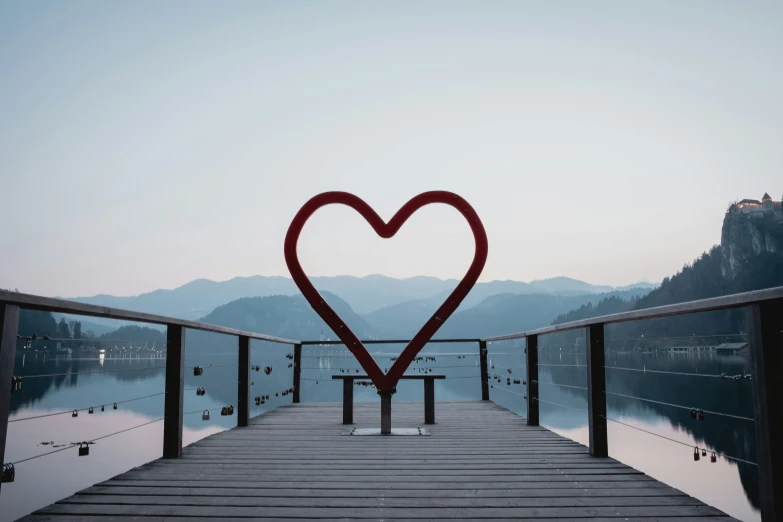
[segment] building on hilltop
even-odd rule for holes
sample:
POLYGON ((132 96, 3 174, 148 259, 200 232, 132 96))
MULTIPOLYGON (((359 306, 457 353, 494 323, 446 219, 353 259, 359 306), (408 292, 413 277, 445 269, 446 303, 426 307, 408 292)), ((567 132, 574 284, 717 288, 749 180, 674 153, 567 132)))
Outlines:
POLYGON ((762 217, 767 214, 771 214, 775 220, 783 220, 783 198, 779 201, 773 201, 769 194, 765 193, 761 200, 748 199, 744 199, 731 205, 728 210, 728 213, 738 213, 750 215, 752 217, 762 217))

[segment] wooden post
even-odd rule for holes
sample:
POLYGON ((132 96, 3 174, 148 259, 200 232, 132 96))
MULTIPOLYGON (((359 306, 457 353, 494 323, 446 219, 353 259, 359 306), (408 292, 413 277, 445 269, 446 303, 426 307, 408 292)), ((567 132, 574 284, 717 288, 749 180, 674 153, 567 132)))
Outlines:
POLYGON ((378 392, 381 397, 381 435, 391 435, 391 401, 393 392, 386 391, 378 392))
POLYGON ((429 378, 425 377, 424 382, 424 395, 425 417, 425 424, 435 424, 434 387, 435 378, 429 378))
POLYGON ((606 412, 606 393, 604 339, 604 324, 589 325, 586 329, 588 404, 589 430, 589 452, 594 457, 608 457, 608 446, 606 412))
POLYGON ((183 407, 184 369, 185 337, 185 330, 182 326, 168 324, 167 329, 166 371, 164 413, 163 458, 177 458, 181 456, 182 450, 183 407))
POLYGON ((238 357, 238 374, 237 415, 238 413, 237 424, 238 427, 247 427, 250 414, 249 400, 250 360, 250 338, 245 336, 239 336, 238 343, 239 352, 238 357))
POLYGON ((294 345, 293 379, 293 385, 294 389, 293 396, 293 403, 300 403, 300 389, 301 367, 302 344, 300 343, 294 345))
POLYGON ((760 488, 760 504, 761 518, 763 522, 783 522, 783 424, 779 414, 780 406, 783 402, 783 380, 780 375, 783 370, 783 298, 753 304, 748 306, 747 315, 749 329, 750 355, 752 378, 757 460, 760 488))
POLYGON ((487 359, 487 352, 486 341, 479 341, 480 361, 481 382, 482 398, 483 401, 490 401, 489 392, 489 383, 487 359))
POLYGON ((353 379, 347 378, 343 380, 343 424, 353 424, 353 379))
POLYGON ((526 360, 527 382, 527 424, 530 426, 539 426, 539 410, 538 371, 538 340, 536 335, 531 335, 526 338, 526 360))
POLYGON ((13 374, 20 308, 15 305, 0 303, 0 465, 4 463, 4 454, 6 443, 8 420, 10 409, 11 389, 13 374))

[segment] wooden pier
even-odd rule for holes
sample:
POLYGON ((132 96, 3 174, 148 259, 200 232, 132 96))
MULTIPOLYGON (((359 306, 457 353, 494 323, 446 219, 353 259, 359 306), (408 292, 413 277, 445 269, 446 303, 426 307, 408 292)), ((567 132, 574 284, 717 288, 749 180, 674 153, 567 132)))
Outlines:
MULTIPOLYGON (((344 436, 351 429, 342 424, 342 408, 340 403, 304 403, 282 407, 249 420, 249 425, 213 435, 183 449, 181 458, 159 459, 87 489, 22 519, 30 522, 110 519, 177 520, 335 520, 368 519, 381 521, 450 519, 469 520, 661 520, 733 520, 722 512, 613 459, 592 457, 584 446, 537 426, 529 426, 523 418, 490 401, 439 402, 437 424, 428 426, 431 436, 344 436)), ((393 403, 395 427, 425 426, 421 403, 393 403)), ((359 403, 353 407, 356 427, 378 427, 380 412, 378 403, 359 403)))

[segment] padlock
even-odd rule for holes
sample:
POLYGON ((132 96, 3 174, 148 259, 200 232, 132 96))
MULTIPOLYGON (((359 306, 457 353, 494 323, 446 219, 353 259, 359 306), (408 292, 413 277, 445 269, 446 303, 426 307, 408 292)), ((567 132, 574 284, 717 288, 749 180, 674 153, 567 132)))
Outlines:
POLYGON ((88 412, 88 414, 93 414, 94 412, 94 411, 93 407, 89 407, 88 412))
POLYGON ((209 410, 204 410, 204 411, 202 415, 202 419, 203 421, 207 421, 210 420, 210 414, 209 410))
POLYGON ((221 416, 226 416, 227 414, 227 409, 226 407, 222 407, 221 410, 221 416))
POLYGON ((15 469, 13 463, 3 464, 2 474, 2 478, 1 476, 0 482, 5 483, 15 482, 15 469))
POLYGON ((265 404, 265 400, 262 399, 260 402, 260 404, 263 404, 261 405, 265 404))
POLYGON ((691 412, 691 419, 696 420, 697 418, 697 411, 696 409, 692 409, 691 412))
POLYGON ((694 461, 699 461, 700 459, 699 451, 697 447, 695 447, 694 450, 694 461))
POLYGON ((104 406, 103 404, 101 407, 101 412, 104 412, 105 411, 104 406))
POLYGON ((78 417, 78 410, 73 410, 72 415, 73 418, 78 417))
POLYGON ((82 442, 79 446, 78 452, 80 457, 89 455, 89 446, 86 442, 82 442))
POLYGON ((277 397, 279 397, 279 394, 277 393, 274 395, 277 397))
POLYGON ((234 409, 233 405, 229 405, 228 410, 229 408, 229 415, 233 415, 234 411, 234 409))
POLYGON ((116 410, 117 410, 118 407, 116 401, 113 405, 113 409, 116 410))
POLYGON ((702 421, 705 419, 705 415, 703 410, 699 409, 698 412, 698 420, 702 421))
POLYGON ((717 456, 715 452, 712 452, 712 454, 710 458, 712 464, 717 462, 717 456))
POLYGON ((706 449, 702 449, 702 457, 706 457, 707 455, 707 453, 706 449))

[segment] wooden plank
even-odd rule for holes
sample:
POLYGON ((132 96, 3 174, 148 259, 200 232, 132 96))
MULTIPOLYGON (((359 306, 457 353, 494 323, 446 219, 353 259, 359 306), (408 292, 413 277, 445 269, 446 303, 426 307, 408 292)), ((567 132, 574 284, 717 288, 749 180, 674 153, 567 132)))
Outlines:
MULTIPOLYGON (((688 497, 687 495, 672 488, 657 484, 653 486, 648 486, 621 488, 575 488, 571 487, 557 488, 547 487, 539 488, 533 487, 521 489, 453 489, 449 490, 431 489, 384 489, 383 495, 388 498, 433 498, 434 494, 439 498, 490 498, 494 499, 511 498, 538 498, 583 496, 598 497, 688 497)), ((103 486, 99 485, 82 490, 77 494, 102 495, 165 496, 169 495, 186 496, 218 495, 222 496, 279 497, 306 498, 315 497, 338 498, 379 498, 379 489, 321 489, 303 488, 281 489, 258 488, 194 487, 103 486)))
POLYGON ((185 328, 179 325, 171 324, 167 328, 167 337, 166 356, 164 413, 163 458, 178 458, 182 452, 184 373, 185 339, 185 328))
MULTIPOLYGON (((97 520, 106 520, 102 515, 30 515, 19 520, 23 522, 79 522, 97 520)), ((174 517, 144 516, 144 522, 197 522, 214 521, 214 518, 206 517, 174 517)), ((536 517, 527 517, 526 522, 584 522, 585 517, 550 517, 546 518, 536 517)), ((265 517, 260 515, 252 517, 220 517, 220 520, 224 520, 240 522, 258 522, 279 521, 277 517, 265 517)), ((462 522, 508 522, 509 518, 496 518, 465 518, 459 520, 462 522)), ((732 519, 718 515, 716 516, 702 516, 698 518, 699 522, 725 522, 732 519)), ((627 517, 623 518, 613 517, 596 517, 590 518, 590 522, 616 522, 620 520, 631 520, 627 517)), ((693 517, 666 517, 664 522, 693 522, 693 517)), ((633 520, 659 522, 664 519, 651 515, 634 517, 633 520)), ((138 515, 113 515, 110 520, 139 520, 138 515)), ((318 522, 345 522, 346 518, 318 518, 318 522)), ((393 522, 421 522, 420 518, 395 518, 393 522)), ((301 518, 292 518, 289 520, 305 520, 301 518)), ((431 520, 447 520, 434 518, 431 520)))
MULTIPOLYGON (((291 518, 357 518, 388 519, 408 517, 423 519, 440 518, 455 519, 474 518, 482 516, 515 519, 534 517, 591 517, 598 516, 611 517, 656 516, 660 517, 677 516, 716 516, 722 513, 706 505, 637 507, 631 506, 621 508, 609 507, 560 507, 458 508, 428 507, 424 498, 424 505, 412 508, 382 507, 363 508, 319 507, 315 508, 301 507, 264 507, 264 515, 268 517, 291 518)), ((58 503, 42 509, 38 513, 47 514, 94 515, 112 516, 121 515, 142 514, 146 516, 194 516, 224 518, 233 516, 248 517, 258 516, 258 507, 222 506, 160 506, 147 504, 143 505, 107 505, 58 503)))
POLYGON ((175 506, 275 507, 328 508, 362 508, 382 506, 386 508, 415 508, 421 506, 424 499, 428 507, 463 508, 553 507, 603 507, 607 506, 620 507, 690 506, 703 505, 697 500, 689 496, 663 497, 633 497, 562 496, 556 497, 500 498, 436 498, 410 497, 380 498, 377 491, 373 497, 306 497, 271 497, 220 495, 162 495, 142 496, 138 495, 78 494, 61 502, 65 504, 97 504, 175 506))
POLYGON ((8 418, 10 410, 11 395, 13 392, 11 387, 13 375, 18 328, 20 309, 15 305, 0 303, 0 466, 5 462, 4 458, 7 436, 8 418))

